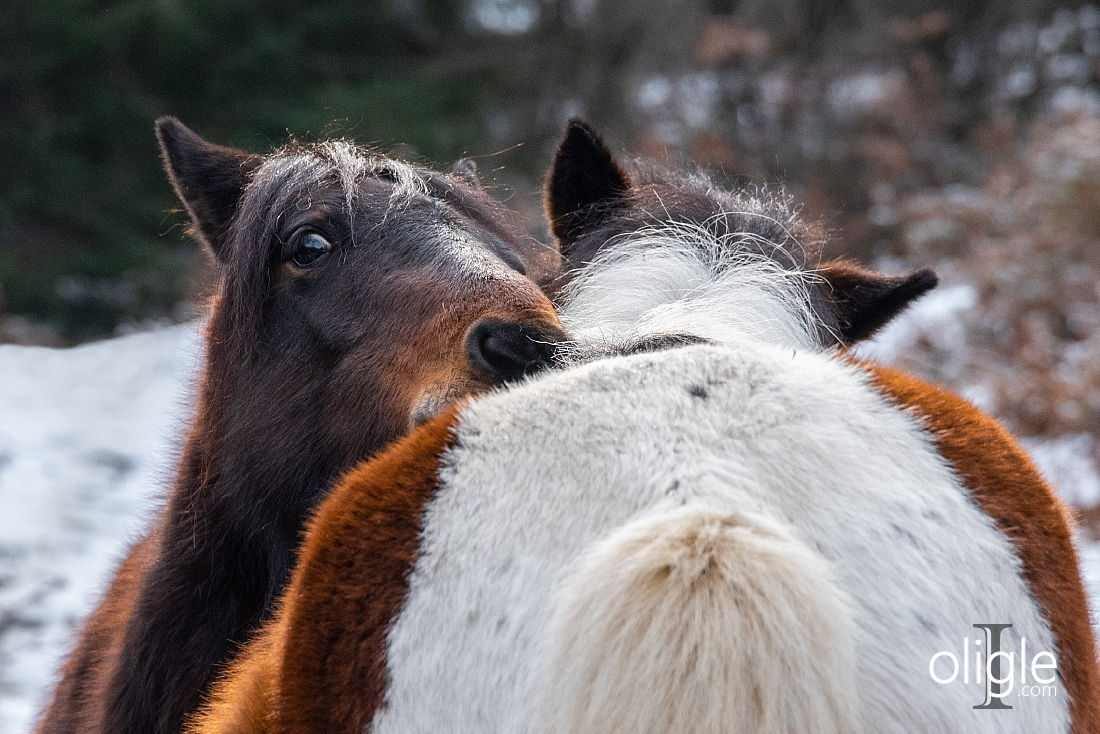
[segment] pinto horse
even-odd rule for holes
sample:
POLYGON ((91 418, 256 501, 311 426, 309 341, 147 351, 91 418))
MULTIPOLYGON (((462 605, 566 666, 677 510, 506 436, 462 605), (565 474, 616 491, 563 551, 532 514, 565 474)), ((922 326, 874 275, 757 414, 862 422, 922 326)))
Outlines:
POLYGON ((566 255, 589 263, 561 280, 562 321, 576 329, 577 341, 562 353, 563 368, 448 410, 346 475, 310 522, 299 563, 273 618, 239 656, 189 730, 194 734, 282 732, 581 732, 928 733, 945 734, 1095 732, 1100 726, 1095 648, 1066 510, 1003 428, 958 397, 906 375, 856 360, 831 346, 874 331, 933 279, 929 273, 889 279, 847 263, 806 266, 799 225, 780 201, 732 196, 697 178, 622 169, 587 125, 575 121, 560 149, 548 183, 548 211, 566 255), (1003 686, 975 676, 976 654, 959 646, 979 624, 1011 659, 997 675, 1003 686), (1053 695, 1026 698, 1006 689, 1021 665, 1053 695), (968 679, 943 667, 950 654, 967 657, 968 679))
POLYGON ((163 118, 156 127, 169 178, 190 215, 194 233, 214 255, 221 278, 207 327, 205 364, 194 417, 167 504, 150 532, 130 550, 102 601, 85 625, 39 728, 43 732, 178 732, 219 666, 265 616, 292 565, 304 517, 324 495, 334 477, 459 398, 530 373, 548 360, 550 344, 561 336, 556 313, 537 283, 552 274, 556 255, 524 235, 514 219, 481 188, 471 161, 460 161, 449 175, 392 160, 344 141, 289 145, 269 155, 256 155, 208 143, 173 118, 163 118))

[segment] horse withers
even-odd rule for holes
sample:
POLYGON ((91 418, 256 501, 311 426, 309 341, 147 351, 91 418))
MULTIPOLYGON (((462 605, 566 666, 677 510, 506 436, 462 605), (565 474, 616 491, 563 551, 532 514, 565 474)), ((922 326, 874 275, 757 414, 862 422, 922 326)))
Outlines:
POLYGON ((302 523, 338 474, 460 398, 535 371, 547 362, 552 344, 562 336, 554 309, 538 285, 554 273, 556 254, 527 237, 512 216, 481 188, 472 161, 460 161, 449 175, 406 164, 343 141, 288 145, 266 156, 210 144, 170 117, 156 125, 168 174, 191 219, 193 233, 212 253, 220 277, 206 329, 205 358, 198 400, 166 506, 147 535, 132 548, 98 607, 85 624, 39 728, 43 732, 174 732, 199 700, 219 665, 264 617, 292 565, 302 523))
POLYGON ((1019 734, 1097 731, 1099 686, 1088 608, 1065 509, 1009 434, 962 399, 910 377, 856 360, 837 347, 871 333, 935 280, 926 272, 891 279, 847 263, 820 262, 806 246, 808 231, 780 200, 734 195, 699 177, 619 165, 587 125, 572 124, 547 183, 550 219, 574 268, 559 284, 562 321, 576 328, 577 341, 559 355, 565 368, 446 412, 346 476, 311 521, 298 566, 273 619, 235 662, 190 730, 196 734, 278 732, 666 732, 1019 734), (977 624, 1008 658, 975 651, 977 624), (1017 686, 1048 680, 1049 695, 1023 695, 1017 686))

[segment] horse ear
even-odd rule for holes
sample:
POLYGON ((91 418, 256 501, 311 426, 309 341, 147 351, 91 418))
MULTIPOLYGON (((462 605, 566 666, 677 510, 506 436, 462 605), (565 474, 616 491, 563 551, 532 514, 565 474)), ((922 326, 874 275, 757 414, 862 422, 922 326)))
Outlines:
POLYGON ((586 121, 573 117, 568 123, 565 134, 558 148, 545 185, 545 211, 553 234, 558 238, 563 254, 567 255, 573 242, 585 228, 597 222, 606 209, 602 207, 622 200, 631 184, 629 179, 600 137, 586 121))
POLYGON ((261 161, 261 156, 207 142, 174 117, 162 117, 156 121, 156 133, 168 176, 178 197, 185 206, 193 222, 193 233, 207 245, 219 260, 225 260, 228 229, 236 212, 243 191, 252 173, 261 161))
POLYGON ((460 158, 452 166, 451 174, 456 177, 461 178, 471 185, 480 187, 481 183, 478 174, 478 169, 475 161, 469 158, 460 158))
POLYGON ((932 270, 924 269, 903 276, 890 276, 867 269, 849 260, 841 259, 824 263, 817 272, 827 280, 826 296, 832 300, 838 316, 838 332, 842 341, 848 344, 867 338, 899 314, 914 301, 937 285, 938 277, 932 270))

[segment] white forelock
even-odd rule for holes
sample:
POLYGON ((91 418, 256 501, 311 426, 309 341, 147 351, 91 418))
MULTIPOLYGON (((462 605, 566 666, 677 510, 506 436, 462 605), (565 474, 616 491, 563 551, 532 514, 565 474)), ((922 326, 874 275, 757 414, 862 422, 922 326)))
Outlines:
POLYGON ((349 215, 353 215, 360 182, 367 176, 383 174, 393 179, 393 187, 390 198, 390 206, 395 206, 411 200, 414 195, 427 192, 428 188, 423 175, 417 168, 401 161, 374 153, 349 141, 336 139, 301 147, 290 146, 265 159, 261 169, 265 175, 280 177, 293 176, 296 168, 322 166, 340 187, 344 197, 345 209, 349 215))

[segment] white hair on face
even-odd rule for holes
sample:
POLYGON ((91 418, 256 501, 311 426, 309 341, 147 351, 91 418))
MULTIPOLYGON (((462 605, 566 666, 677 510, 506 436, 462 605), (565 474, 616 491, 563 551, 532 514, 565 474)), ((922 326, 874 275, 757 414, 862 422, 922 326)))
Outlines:
POLYGON ((349 213, 354 212, 354 201, 357 195, 358 185, 366 175, 385 175, 392 178, 394 182, 390 200, 391 204, 410 200, 414 195, 428 193, 428 187, 421 173, 414 167, 403 162, 382 156, 367 154, 363 148, 350 142, 341 140, 334 140, 321 143, 317 146, 315 155, 331 164, 337 176, 345 196, 345 204, 349 213))
POLYGON ((586 265, 569 285, 561 312, 562 323, 574 334, 579 346, 612 345, 660 334, 685 334, 720 343, 748 339, 793 348, 820 349, 822 323, 811 302, 811 285, 821 277, 808 270, 787 268, 767 254, 782 247, 752 232, 713 233, 703 223, 671 222, 644 228, 611 240, 590 264, 586 265))
MULTIPOLYGON (((265 177, 304 184, 314 181, 313 176, 335 179, 343 194, 345 212, 353 219, 359 185, 365 177, 373 175, 390 177, 394 182, 390 198, 390 206, 411 200, 414 195, 429 193, 428 185, 422 172, 407 163, 375 154, 356 144, 345 140, 330 140, 314 144, 302 145, 293 143, 265 160, 263 167, 265 177)), ((299 201, 299 206, 309 206, 311 201, 304 199, 299 201)))

